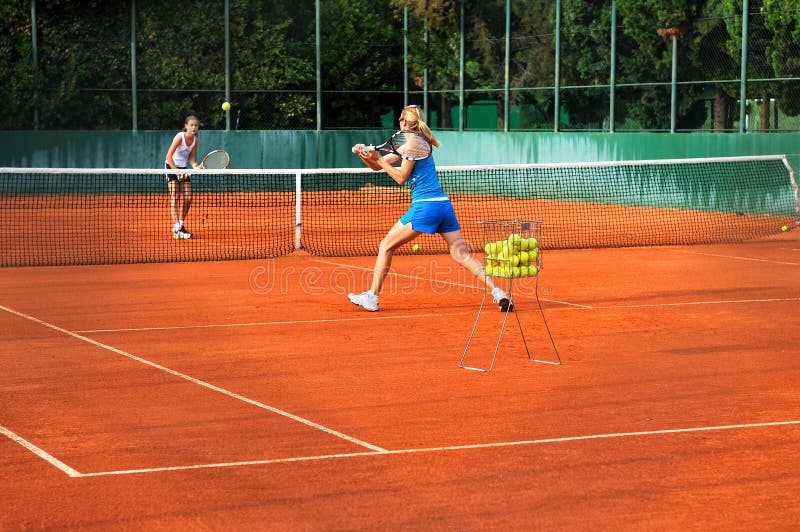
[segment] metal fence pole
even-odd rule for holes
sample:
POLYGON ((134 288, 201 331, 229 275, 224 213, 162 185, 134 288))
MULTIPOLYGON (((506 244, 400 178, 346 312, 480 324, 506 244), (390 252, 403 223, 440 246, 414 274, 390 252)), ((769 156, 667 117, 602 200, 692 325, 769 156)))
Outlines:
POLYGON ((465 58, 465 30, 464 1, 460 1, 460 42, 459 75, 459 131, 463 131, 465 126, 464 124, 466 115, 465 109, 464 84, 465 58))
POLYGON ((130 21, 130 28, 131 34, 130 39, 131 61, 130 59, 131 77, 131 97, 132 119, 132 131, 138 131, 138 99, 137 72, 136 68, 137 60, 136 33, 136 4, 135 0, 131 0, 130 21))
POLYGON ((403 19, 403 69, 404 73, 403 86, 403 95, 404 107, 408 106, 408 7, 406 4, 403 11, 404 18, 403 19))
POLYGON ((316 130, 321 132, 322 124, 322 111, 321 107, 322 103, 321 88, 321 45, 320 40, 321 36, 320 25, 320 0, 315 0, 315 32, 316 76, 316 130))
POLYGON ((740 115, 739 132, 742 133, 746 132, 746 104, 747 58, 748 40, 749 4, 749 0, 743 0, 742 7, 742 35, 740 89, 740 115))
POLYGON ((556 0, 555 25, 555 57, 554 90, 554 131, 557 132, 560 130, 560 50, 561 44, 560 40, 561 26, 561 0, 556 0))
POLYGON ((611 133, 615 132, 615 106, 616 62, 617 30, 617 11, 616 0, 612 0, 611 11, 611 40, 610 63, 609 92, 609 124, 608 131, 611 133))
POLYGON ((39 130, 38 88, 38 54, 37 31, 36 6, 36 0, 31 0, 31 29, 32 51, 33 70, 34 92, 34 106, 33 115, 34 129, 39 130))
POLYGON ((510 45, 511 41, 510 37, 511 29, 511 0, 506 0, 505 38, 504 81, 504 131, 507 132, 510 130, 509 123, 509 108, 510 104, 509 100, 510 94, 510 45))
MULTIPOLYGON (((428 69, 426 65, 423 70, 423 108, 427 113, 428 107, 428 69)), ((424 20, 424 40, 427 50, 428 37, 428 33, 427 14, 424 20)))
POLYGON ((677 107, 677 66, 678 60, 677 45, 677 34, 672 34, 672 62, 671 85, 670 117, 670 133, 676 133, 677 107))
MULTIPOLYGON (((224 5, 225 58, 225 102, 231 102, 231 76, 230 53, 230 0, 225 0, 224 5)), ((225 112, 226 126, 226 131, 230 130, 231 122, 231 112, 225 112)))

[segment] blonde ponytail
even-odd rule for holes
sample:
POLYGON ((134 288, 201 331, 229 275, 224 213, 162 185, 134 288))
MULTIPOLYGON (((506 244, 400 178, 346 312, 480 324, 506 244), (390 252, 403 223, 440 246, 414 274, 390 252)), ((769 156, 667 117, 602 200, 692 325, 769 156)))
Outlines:
POLYGON ((422 108, 416 105, 411 105, 404 108, 401 113, 401 117, 405 118, 407 123, 408 129, 419 131, 429 144, 435 147, 440 147, 440 143, 433 134, 431 130, 424 120, 424 114, 422 108))

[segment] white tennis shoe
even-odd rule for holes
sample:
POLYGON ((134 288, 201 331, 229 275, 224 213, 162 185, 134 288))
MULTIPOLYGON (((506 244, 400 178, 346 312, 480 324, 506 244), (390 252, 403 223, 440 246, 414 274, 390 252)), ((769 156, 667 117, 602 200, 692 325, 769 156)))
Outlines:
POLYGON ((181 227, 181 228, 177 230, 173 230, 173 238, 176 239, 190 239, 192 236, 192 234, 188 232, 185 228, 181 227))
POLYGON ((360 294, 349 293, 348 298, 353 304, 363 307, 365 310, 373 312, 378 311, 378 297, 370 291, 366 291, 360 294))
POLYGON ((501 312, 509 312, 513 311, 514 307, 512 301, 508 297, 506 293, 500 287, 495 287, 492 291, 492 295, 494 302, 498 303, 501 312))

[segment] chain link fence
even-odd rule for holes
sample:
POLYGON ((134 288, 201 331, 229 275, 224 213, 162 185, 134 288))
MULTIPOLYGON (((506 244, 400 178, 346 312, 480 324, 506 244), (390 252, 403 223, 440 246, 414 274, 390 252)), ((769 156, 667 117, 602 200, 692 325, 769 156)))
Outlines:
POLYGON ((712 13, 698 9, 667 27, 643 12, 648 2, 604 2, 527 0, 510 2, 493 0, 468 6, 442 23, 400 8, 387 18, 384 3, 336 0, 299 0, 279 10, 262 2, 230 0, 227 23, 223 2, 189 2, 187 9, 203 9, 202 27, 196 28, 155 0, 132 2, 129 10, 94 1, 90 21, 81 5, 37 0, 31 13, 11 4, 0 8, 0 15, 14 22, 0 40, 0 86, 14 109, 0 120, 1 129, 175 129, 187 114, 200 115, 204 129, 365 129, 395 127, 397 113, 404 104, 424 104, 430 125, 439 130, 530 131, 676 131, 800 131, 800 16, 789 1, 750 1, 750 12, 712 13), (319 48, 313 23, 316 7, 322 10, 319 48), (352 10, 349 34, 341 27, 345 9, 352 10), (228 98, 234 106, 228 114, 219 105, 228 98))

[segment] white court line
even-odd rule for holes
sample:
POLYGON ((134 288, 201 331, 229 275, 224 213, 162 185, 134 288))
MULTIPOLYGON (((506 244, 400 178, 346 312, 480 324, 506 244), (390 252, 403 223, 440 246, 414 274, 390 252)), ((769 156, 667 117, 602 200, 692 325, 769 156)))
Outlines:
MULTIPOLYGON (((436 280, 429 278, 409 275, 390 271, 387 275, 392 275, 398 277, 405 277, 405 278, 458 287, 470 288, 476 290, 481 290, 483 289, 482 285, 456 283, 451 281, 441 280, 436 280)), ((318 259, 313 259, 315 262, 342 267, 367 271, 373 271, 373 268, 369 268, 356 266, 318 259)), ((591 308, 591 307, 584 305, 556 300, 541 298, 539 300, 548 302, 571 306, 587 308, 591 308)))
POLYGON ((26 449, 32 452, 53 466, 65 473, 69 476, 74 478, 81 477, 81 473, 57 459, 45 451, 6 428, 0 425, 0 433, 6 436, 26 449))
POLYGON ((442 313, 410 315, 394 315, 374 317, 343 318, 331 319, 295 320, 276 321, 264 322, 253 322, 226 324, 189 325, 183 326, 151 327, 109 329, 79 330, 74 332, 81 333, 118 332, 143 331, 155 331, 185 329, 222 328, 231 327, 241 327, 302 324, 321 323, 337 323, 354 321, 377 320, 404 319, 412 319, 428 317, 449 316, 454 316, 468 314, 467 312, 460 312, 456 313, 442 313))
POLYGON ((43 321, 36 318, 0 305, 0 309, 39 324, 77 339, 126 357, 138 362, 201 386, 246 403, 282 416, 357 445, 378 452, 386 451, 379 447, 321 425, 309 420, 219 387, 169 368, 147 360, 73 332, 43 321))
MULTIPOLYGON (((800 297, 794 298, 781 298, 759 299, 736 300, 703 301, 668 303, 644 304, 597 306, 587 307, 588 310, 602 310, 625 309, 638 308, 661 307, 689 306, 704 305, 733 304, 763 303, 764 302, 777 302, 800 301, 800 297)), ((551 309, 552 311, 563 310, 576 310, 574 309, 551 309)))
POLYGON ((785 421, 673 429, 601 434, 492 443, 392 450, 388 450, 381 452, 367 452, 345 453, 272 459, 221 463, 199 464, 194 465, 109 471, 80 474, 81 477, 92 477, 118 475, 139 474, 204 469, 276 464, 349 458, 357 457, 418 454, 473 450, 570 442, 590 440, 685 433, 783 426, 800 424, 800 420, 785 421))
POLYGON ((733 255, 719 254, 701 252, 685 250, 676 250, 677 252, 685 254, 692 254, 697 255, 731 259, 748 261, 761 262, 773 264, 800 266, 800 263, 780 261, 768 259, 761 259, 753 257, 746 257, 733 255))

